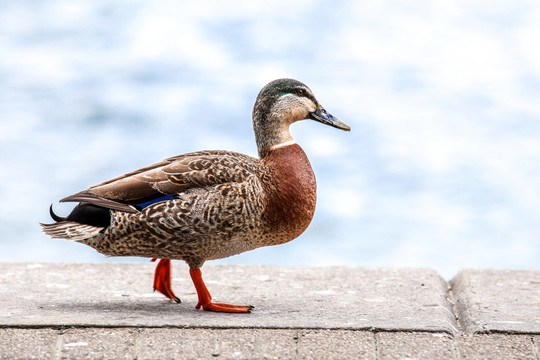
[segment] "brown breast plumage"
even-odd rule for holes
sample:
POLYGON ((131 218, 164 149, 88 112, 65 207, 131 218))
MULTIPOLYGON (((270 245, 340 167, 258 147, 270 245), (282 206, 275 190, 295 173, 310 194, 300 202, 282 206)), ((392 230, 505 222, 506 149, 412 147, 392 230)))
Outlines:
POLYGON ((300 146, 297 143, 276 148, 266 153, 262 160, 263 173, 259 176, 265 193, 265 209, 262 219, 264 230, 268 237, 268 245, 273 245, 290 241, 297 237, 307 228, 314 214, 316 201, 316 180, 308 158, 300 146))

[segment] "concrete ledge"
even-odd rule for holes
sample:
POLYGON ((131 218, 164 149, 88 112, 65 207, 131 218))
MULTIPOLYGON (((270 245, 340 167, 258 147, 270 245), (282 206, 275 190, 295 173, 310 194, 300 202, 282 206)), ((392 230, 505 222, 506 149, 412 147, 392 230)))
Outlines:
POLYGON ((232 327, 273 328, 360 329, 448 332, 453 333, 458 331, 447 292, 447 283, 431 269, 308 268, 290 268, 263 266, 229 266, 211 265, 203 267, 203 275, 215 301, 255 305, 255 310, 249 315, 237 315, 195 311, 197 297, 186 266, 180 263, 173 265, 172 287, 184 303, 177 304, 152 291, 154 264, 0 264, 2 293, 0 299, 0 326, 107 326, 160 327, 164 326, 228 328, 232 327))
POLYGON ((525 333, 540 334, 540 271, 512 270, 464 270, 457 274, 450 282, 455 299, 457 315, 465 333, 503 332, 510 333, 525 333))
POLYGON ((173 288, 184 303, 178 305, 151 291, 154 264, 42 264, 0 263, 0 358, 133 358, 311 358, 315 359, 370 358, 381 359, 399 358, 452 359, 469 358, 540 359, 540 271, 463 270, 449 284, 430 269, 350 268, 291 268, 264 266, 208 265, 203 268, 205 280, 216 301, 256 305, 253 314, 222 314, 199 311, 194 308, 197 298, 185 265, 179 262, 173 265, 173 288))

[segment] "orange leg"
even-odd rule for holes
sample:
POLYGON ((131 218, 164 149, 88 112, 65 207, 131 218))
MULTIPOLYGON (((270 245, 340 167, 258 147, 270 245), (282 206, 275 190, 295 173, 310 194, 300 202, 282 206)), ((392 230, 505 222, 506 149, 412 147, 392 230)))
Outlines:
POLYGON ((220 303, 213 303, 212 298, 202 278, 202 274, 200 269, 196 269, 190 268, 190 274, 198 295, 199 300, 196 308, 198 309, 203 308, 203 310, 219 312, 242 313, 250 313, 254 307, 250 305, 249 306, 235 305, 226 304, 220 303))
MULTIPOLYGON (((161 259, 156 267, 154 278, 154 282, 153 287, 154 287, 154 291, 157 290, 173 301, 180 303, 181 301, 173 292, 171 286, 171 259, 161 259)), ((154 263, 157 259, 153 258, 152 260, 154 263)))

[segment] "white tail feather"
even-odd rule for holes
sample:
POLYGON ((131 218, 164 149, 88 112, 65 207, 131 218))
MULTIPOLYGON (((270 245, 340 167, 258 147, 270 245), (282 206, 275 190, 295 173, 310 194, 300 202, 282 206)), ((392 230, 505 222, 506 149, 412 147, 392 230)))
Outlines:
POLYGON ((71 221, 62 221, 57 223, 49 224, 41 224, 43 232, 49 236, 54 239, 60 239, 76 241, 83 241, 87 239, 95 236, 99 234, 104 228, 79 223, 71 221))

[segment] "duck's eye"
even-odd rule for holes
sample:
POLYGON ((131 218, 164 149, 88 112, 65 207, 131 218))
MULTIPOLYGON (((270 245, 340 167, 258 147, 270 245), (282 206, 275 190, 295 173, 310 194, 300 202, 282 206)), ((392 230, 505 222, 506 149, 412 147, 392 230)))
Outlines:
POLYGON ((306 96, 306 93, 304 89, 296 89, 295 92, 296 95, 300 97, 306 96))

